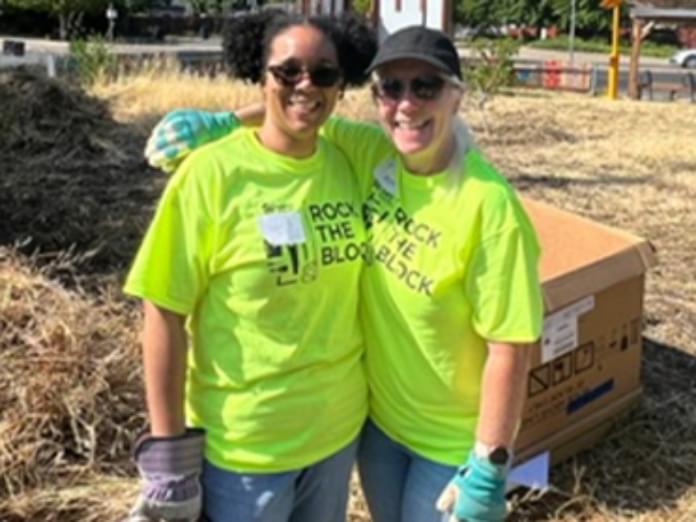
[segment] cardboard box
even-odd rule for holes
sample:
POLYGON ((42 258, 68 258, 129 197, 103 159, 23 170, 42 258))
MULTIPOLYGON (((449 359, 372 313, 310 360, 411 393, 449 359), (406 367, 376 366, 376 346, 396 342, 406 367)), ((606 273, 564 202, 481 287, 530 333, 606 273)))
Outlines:
POLYGON ((604 408, 578 421, 573 423, 551 435, 532 444, 515 454, 516 463, 524 462, 546 451, 550 452, 550 463, 555 464, 563 461, 586 449, 590 448, 600 442, 608 433, 614 425, 629 413, 631 409, 639 403, 642 393, 642 388, 638 388, 625 396, 618 398, 604 408))
POLYGON ((552 462, 561 460, 598 441, 615 418, 636 403, 641 393, 640 371, 642 350, 641 331, 645 271, 655 264, 654 250, 647 241, 622 231, 610 228, 539 202, 523 200, 539 236, 543 251, 540 268, 546 309, 543 336, 538 349, 533 350, 524 411, 516 446, 518 461, 545 450, 551 450, 552 462))

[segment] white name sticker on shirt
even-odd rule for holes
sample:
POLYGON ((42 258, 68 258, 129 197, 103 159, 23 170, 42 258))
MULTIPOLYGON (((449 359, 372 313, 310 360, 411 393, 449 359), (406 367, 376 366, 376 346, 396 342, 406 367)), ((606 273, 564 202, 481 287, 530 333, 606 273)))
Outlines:
POLYGON ((595 304, 594 296, 590 295, 580 300, 565 308, 547 316, 544 320, 544 325, 542 339, 542 363, 545 363, 571 351, 578 346, 578 317, 594 308, 595 304))
POLYGON ((374 176, 379 185, 388 193, 395 196, 397 190, 396 173, 396 162, 394 159, 390 159, 379 164, 374 171, 374 176))
POLYGON ((301 215, 298 211, 293 211, 289 212, 279 212, 270 214, 266 214, 259 217, 259 225, 264 238, 273 246, 280 246, 297 244, 305 242, 306 238, 301 215))

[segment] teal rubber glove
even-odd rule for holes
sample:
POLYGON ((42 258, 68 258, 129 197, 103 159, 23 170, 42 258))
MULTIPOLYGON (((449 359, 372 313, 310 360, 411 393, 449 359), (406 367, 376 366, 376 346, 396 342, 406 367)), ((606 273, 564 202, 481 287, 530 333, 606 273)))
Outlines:
POLYGON ((446 490, 438 503, 438 507, 442 509, 451 509, 453 520, 460 522, 504 522, 506 514, 506 503, 505 499, 507 467, 503 466, 497 466, 486 459, 478 457, 471 451, 467 463, 459 469, 448 487, 450 491, 454 490, 455 499, 444 499, 450 492, 446 490))
POLYGON ((170 112, 155 126, 148 140, 145 150, 145 157, 150 165, 169 173, 174 172, 186 156, 193 150, 202 145, 216 140, 228 134, 240 125, 240 120, 230 111, 213 112, 191 109, 179 109, 170 112))

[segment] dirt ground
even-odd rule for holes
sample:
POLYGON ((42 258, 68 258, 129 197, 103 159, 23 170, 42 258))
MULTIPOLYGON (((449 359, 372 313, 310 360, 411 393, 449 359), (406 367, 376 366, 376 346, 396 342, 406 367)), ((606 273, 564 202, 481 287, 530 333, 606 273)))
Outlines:
MULTIPOLYGON (((191 78, 134 78, 97 86, 89 94, 22 73, 1 72, 0 81, 0 299, 0 521, 113 521, 121 519, 138 487, 128 452, 136 433, 145 426, 137 341, 140 317, 136 304, 123 298, 118 288, 166 179, 140 159, 148 128, 165 111, 176 106, 233 107, 256 97, 256 91, 236 84, 191 78)), ((643 377, 645 394, 638 408, 615 426, 603 443, 552 469, 552 487, 548 492, 519 494, 511 498, 511 521, 624 521, 687 522, 696 519, 696 207, 696 104, 611 101, 579 95, 562 95, 536 91, 516 91, 494 98, 482 110, 471 95, 463 110, 483 150, 523 194, 650 239, 657 251, 660 264, 648 274, 645 304, 643 377)), ((353 116, 374 117, 366 91, 348 92, 340 111, 353 116)), ((370 522, 356 482, 351 499, 350 522, 370 522)))

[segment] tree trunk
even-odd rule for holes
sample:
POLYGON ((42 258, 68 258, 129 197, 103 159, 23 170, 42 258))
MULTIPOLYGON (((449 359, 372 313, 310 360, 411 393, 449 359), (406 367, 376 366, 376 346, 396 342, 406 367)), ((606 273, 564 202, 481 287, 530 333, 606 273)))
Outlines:
POLYGON ((62 40, 67 40, 68 34, 68 15, 64 13, 59 13, 59 38, 62 40))
POLYGON ((59 36, 61 40, 68 40, 68 39, 80 36, 82 20, 84 15, 84 11, 70 11, 66 12, 62 12, 58 14, 59 18, 59 36))

